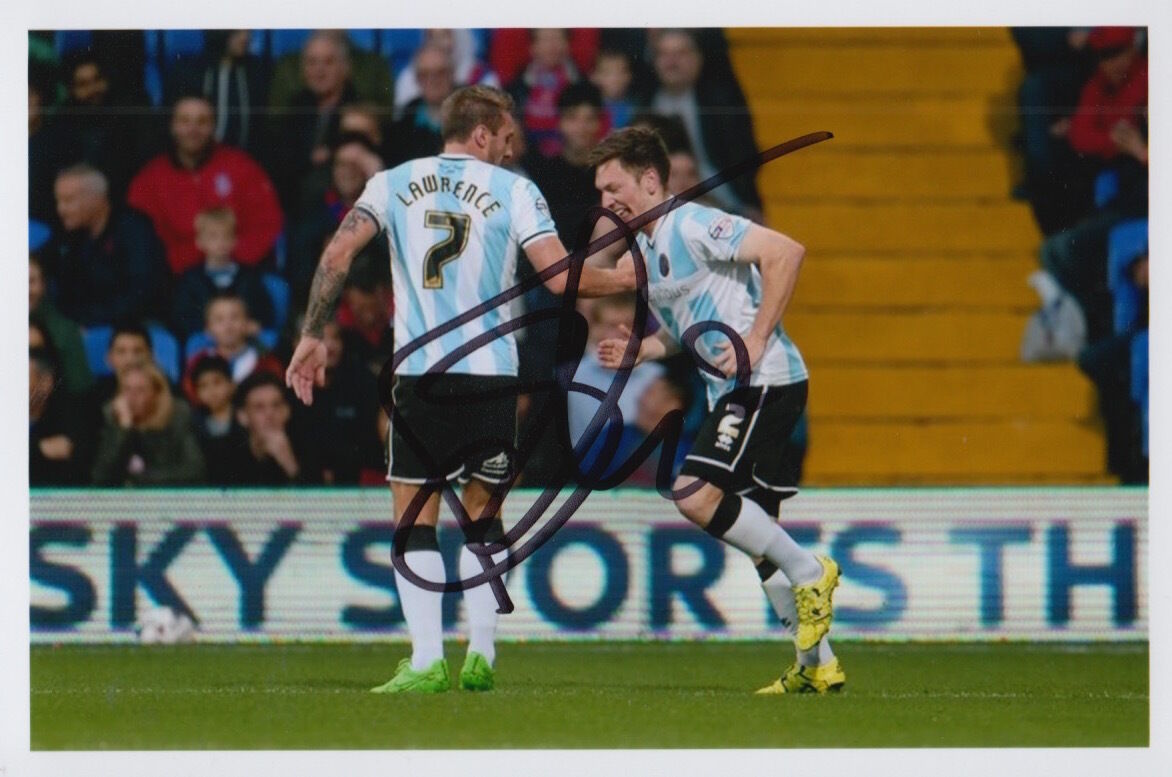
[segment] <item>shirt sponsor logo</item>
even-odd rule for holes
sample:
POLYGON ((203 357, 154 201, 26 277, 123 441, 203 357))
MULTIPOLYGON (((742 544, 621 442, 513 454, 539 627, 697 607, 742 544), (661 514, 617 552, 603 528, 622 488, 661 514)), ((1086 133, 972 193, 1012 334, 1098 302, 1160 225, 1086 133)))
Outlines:
POLYGON ((708 231, 710 236, 714 239, 728 239, 733 234, 733 223, 732 218, 726 215, 719 218, 711 224, 708 231))

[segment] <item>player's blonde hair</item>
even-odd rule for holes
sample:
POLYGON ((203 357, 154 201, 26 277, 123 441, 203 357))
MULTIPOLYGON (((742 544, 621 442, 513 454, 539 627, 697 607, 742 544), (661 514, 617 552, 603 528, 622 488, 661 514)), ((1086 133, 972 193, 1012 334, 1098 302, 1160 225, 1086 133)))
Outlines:
POLYGON ((441 134, 444 141, 466 141, 476 127, 482 125, 495 134, 501 127, 507 114, 512 112, 514 105, 512 97, 502 90, 482 85, 473 85, 458 89, 446 98, 441 106, 441 134))

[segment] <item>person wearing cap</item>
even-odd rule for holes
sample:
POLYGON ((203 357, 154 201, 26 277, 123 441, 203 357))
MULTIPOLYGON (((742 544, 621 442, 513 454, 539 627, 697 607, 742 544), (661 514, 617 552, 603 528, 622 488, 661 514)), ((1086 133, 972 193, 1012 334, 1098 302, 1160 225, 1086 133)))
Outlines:
MULTIPOLYGON (((1082 90, 1077 108, 1072 118, 1068 138, 1071 147, 1077 152, 1105 160, 1112 159, 1122 152, 1137 156, 1138 148, 1134 142, 1136 133, 1129 130, 1140 130, 1145 123, 1148 97, 1147 61, 1136 46, 1136 30, 1129 27, 1099 27, 1091 31, 1087 44, 1098 60, 1097 70, 1082 90)), ((1141 161, 1147 161, 1145 150, 1141 161)))

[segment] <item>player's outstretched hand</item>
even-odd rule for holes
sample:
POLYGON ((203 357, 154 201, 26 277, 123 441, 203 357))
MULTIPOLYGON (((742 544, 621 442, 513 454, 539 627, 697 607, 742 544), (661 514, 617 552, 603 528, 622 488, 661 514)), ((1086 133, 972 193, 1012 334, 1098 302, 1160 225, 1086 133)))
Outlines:
POLYGON ((631 337, 631 330, 625 325, 620 325, 621 336, 616 338, 608 338, 599 342, 597 348, 597 355, 600 365, 608 369, 618 369, 621 363, 629 341, 631 337))
POLYGON ((324 386, 325 380, 326 348, 322 340, 303 334, 293 355, 286 373, 286 384, 305 405, 312 405, 313 397, 313 385, 324 386))

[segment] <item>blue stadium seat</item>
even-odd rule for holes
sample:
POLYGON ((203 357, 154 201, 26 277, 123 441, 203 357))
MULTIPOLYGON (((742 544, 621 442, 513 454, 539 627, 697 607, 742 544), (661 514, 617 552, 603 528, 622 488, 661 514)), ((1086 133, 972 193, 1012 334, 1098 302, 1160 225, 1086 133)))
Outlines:
POLYGON ((262 276, 262 281, 272 302, 274 313, 274 328, 279 330, 284 327, 288 319, 290 303, 290 291, 288 283, 281 277, 272 273, 267 273, 262 276))
POLYGON ((1118 196, 1120 183, 1118 173, 1114 170, 1107 170, 1097 176, 1094 183, 1094 203, 1096 208, 1101 208, 1108 204, 1118 196))
POLYGON ((210 337, 205 331, 200 331, 194 333, 188 337, 184 347, 185 363, 189 361, 197 352, 212 347, 212 342, 210 337))
POLYGON ((170 60, 178 57, 195 56, 203 53, 205 45, 204 33, 202 29, 182 29, 178 30, 162 30, 162 55, 165 59, 170 60))
POLYGON ((97 378, 111 374, 111 370, 106 361, 106 356, 112 334, 112 328, 108 326, 87 327, 82 330, 83 344, 88 366, 92 374, 97 378))
POLYGON ((371 29, 352 29, 347 31, 347 34, 352 46, 369 52, 378 53, 380 44, 380 37, 377 30, 371 29))
POLYGON ((175 337, 165 328, 154 323, 148 325, 154 359, 161 370, 172 383, 178 383, 181 374, 181 370, 179 345, 175 337))
POLYGON ((313 30, 307 29, 274 29, 269 32, 270 53, 274 59, 291 53, 299 52, 313 30))
POLYGON ((74 50, 86 48, 92 45, 92 33, 88 30, 65 30, 55 32, 55 46, 59 56, 64 55, 74 50))
POLYGON ((1144 455, 1148 457, 1149 447, 1149 339, 1148 330, 1142 330, 1131 340, 1131 355, 1130 393, 1132 398, 1140 407, 1142 423, 1143 449, 1144 455))
POLYGON ((40 250, 49 240, 51 236, 51 230, 45 223, 30 218, 29 223, 29 251, 34 252, 40 250))
POLYGON ((395 75, 402 71, 409 63, 413 54, 421 44, 423 39, 423 31, 419 29, 383 29, 382 34, 382 42, 380 50, 384 57, 388 59, 395 75))
POLYGON ((1112 229, 1108 238, 1108 284, 1114 300, 1114 323, 1115 331, 1121 333, 1127 331, 1135 322, 1139 314, 1139 303, 1141 296, 1131 279, 1128 271, 1132 262, 1148 248, 1148 223, 1146 219, 1138 219, 1124 222, 1112 229))

